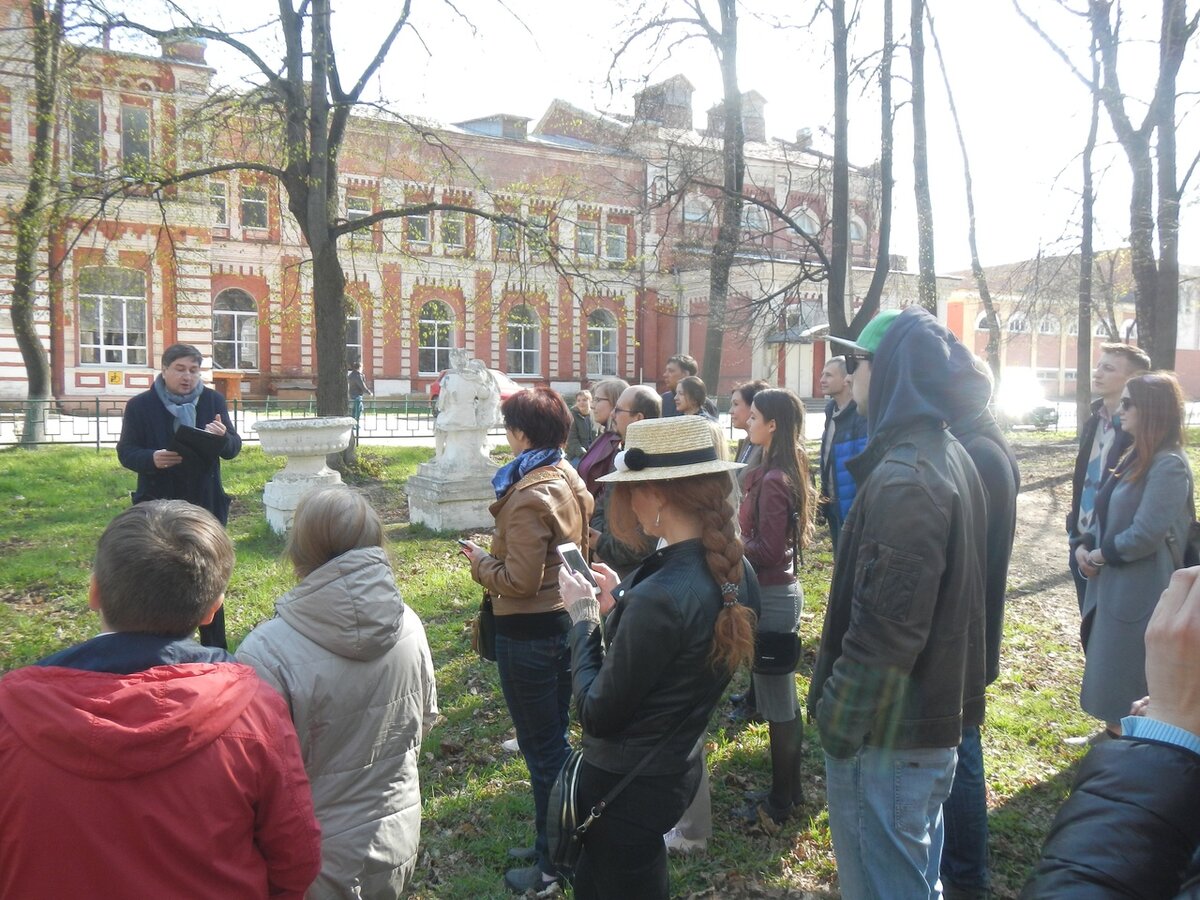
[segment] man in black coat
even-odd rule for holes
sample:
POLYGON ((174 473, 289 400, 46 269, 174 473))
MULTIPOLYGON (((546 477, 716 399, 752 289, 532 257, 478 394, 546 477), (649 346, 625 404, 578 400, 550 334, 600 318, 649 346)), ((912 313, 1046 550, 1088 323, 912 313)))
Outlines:
MULTIPOLYGON (((151 500, 184 500, 208 510, 225 526, 230 502, 221 483, 220 459, 233 459, 240 451, 242 442, 230 419, 224 398, 217 392, 204 386, 201 376, 202 353, 190 344, 173 344, 162 354, 162 370, 151 389, 132 397, 126 405, 117 452, 121 465, 137 473, 137 486, 131 497, 134 504, 151 500)), ((201 645, 226 648, 223 607, 210 624, 200 628, 201 645)))

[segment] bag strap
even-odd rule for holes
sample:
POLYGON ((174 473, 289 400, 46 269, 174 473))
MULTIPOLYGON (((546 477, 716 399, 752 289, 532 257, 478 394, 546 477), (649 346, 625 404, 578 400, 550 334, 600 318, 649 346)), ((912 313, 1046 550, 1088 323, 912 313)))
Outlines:
MULTIPOLYGON (((576 834, 583 835, 595 820, 601 816, 606 808, 655 757, 663 748, 679 731, 691 715, 693 706, 681 717, 667 734, 652 748, 644 755, 637 765, 624 776, 598 803, 593 806, 584 822, 577 827, 576 834)), ((725 689, 725 683, 719 683, 717 691, 708 695, 705 699, 715 704, 725 689)))

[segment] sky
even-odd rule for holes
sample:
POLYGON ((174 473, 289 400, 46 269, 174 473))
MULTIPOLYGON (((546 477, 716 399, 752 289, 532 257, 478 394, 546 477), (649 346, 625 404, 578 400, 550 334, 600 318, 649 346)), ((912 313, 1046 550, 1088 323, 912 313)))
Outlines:
MULTIPOLYGON (((397 111, 449 123, 501 112, 538 119, 555 97, 584 108, 631 112, 634 91, 681 72, 695 86, 694 119, 699 124, 722 91, 717 61, 707 43, 695 41, 654 48, 645 40, 632 45, 614 69, 613 52, 642 14, 637 3, 620 0, 587 4, 557 0, 457 0, 453 7, 439 0, 413 0, 413 30, 401 34, 370 90, 397 111)), ((961 119, 973 176, 980 257, 985 266, 1070 250, 1078 241, 1080 160, 1090 117, 1090 98, 1084 86, 1018 15, 1011 0, 928 0, 961 119)), ((740 6, 739 82, 743 91, 754 89, 766 97, 767 136, 793 139, 799 128, 811 128, 820 143, 831 147, 832 104, 829 12, 812 13, 812 0, 748 0, 740 6), (795 10, 811 10, 803 20, 795 10)), ((930 164, 938 272, 960 271, 970 265, 962 159, 928 29, 925 73, 928 93, 930 164)), ((333 28, 344 83, 355 79, 386 33, 389 4, 365 0, 334 0, 333 28)), ((1097 249, 1123 245, 1128 229, 1128 165, 1105 127, 1098 155, 1097 249)), ((897 118, 894 252, 916 260, 915 206, 912 199, 911 108, 905 103, 897 118)), ((878 157, 877 97, 856 84, 851 105, 851 161, 866 165, 878 157)), ((1020 0, 1021 5, 1086 66, 1085 21, 1063 11, 1055 0, 1020 0)), ((269 0, 212 4, 230 29, 268 22, 277 5, 269 0)), ((1124 88, 1145 97, 1147 86, 1130 79, 1154 70, 1156 55, 1152 40, 1129 45, 1124 88)), ((878 0, 862 0, 855 47, 865 55, 875 50, 882 29, 878 0)), ((1157 31, 1150 0, 1127 0, 1126 33, 1134 39, 1157 31)), ((228 82, 245 70, 232 51, 210 44, 207 58, 228 82)), ((1200 137, 1186 116, 1178 147, 1182 175, 1200 144, 1200 137)), ((1200 261, 1189 245, 1187 228, 1193 215, 1190 194, 1184 197, 1182 251, 1184 261, 1200 261)), ((1189 60, 1179 81, 1181 93, 1200 87, 1200 66, 1189 60)), ((279 46, 266 27, 245 39, 268 54, 279 46)), ((896 38, 907 38, 909 4, 896 1, 896 38)), ((897 75, 909 73, 907 46, 896 58, 897 75)), ((897 100, 907 100, 908 87, 896 85, 897 100)), ((1144 111, 1131 102, 1132 116, 1139 122, 1144 111)), ((681 0, 658 0, 676 11, 681 0)))

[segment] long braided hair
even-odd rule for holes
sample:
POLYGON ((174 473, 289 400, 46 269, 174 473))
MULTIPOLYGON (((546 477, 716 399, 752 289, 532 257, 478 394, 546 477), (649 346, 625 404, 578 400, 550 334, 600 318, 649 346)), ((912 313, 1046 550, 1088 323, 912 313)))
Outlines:
MULTIPOLYGON (((743 560, 744 548, 734 529, 734 511, 729 501, 731 482, 728 473, 719 473, 635 484, 617 482, 608 520, 614 535, 621 541, 633 545, 646 540, 633 512, 631 498, 634 490, 652 490, 676 512, 702 522, 701 540, 709 572, 718 586, 740 586, 744 575, 743 560)), ((756 624, 755 612, 740 603, 727 601, 718 615, 714 628, 710 660, 715 668, 724 668, 731 672, 753 661, 756 624)))

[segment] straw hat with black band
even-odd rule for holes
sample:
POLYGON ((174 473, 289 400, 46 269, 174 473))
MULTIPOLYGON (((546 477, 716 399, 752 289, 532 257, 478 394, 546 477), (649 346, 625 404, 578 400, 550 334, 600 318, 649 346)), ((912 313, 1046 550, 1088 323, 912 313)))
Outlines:
POLYGON ((713 431, 708 421, 696 415, 661 419, 641 420, 630 424, 626 433, 624 450, 615 457, 615 471, 597 480, 606 483, 642 482, 684 478, 743 469, 745 464, 719 459, 713 443, 713 431))

